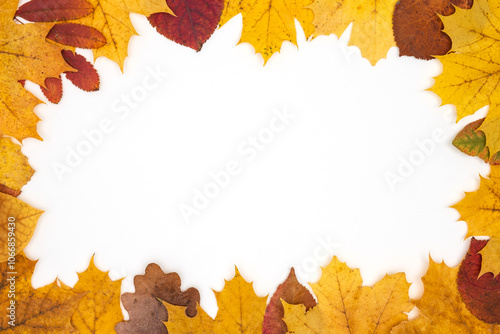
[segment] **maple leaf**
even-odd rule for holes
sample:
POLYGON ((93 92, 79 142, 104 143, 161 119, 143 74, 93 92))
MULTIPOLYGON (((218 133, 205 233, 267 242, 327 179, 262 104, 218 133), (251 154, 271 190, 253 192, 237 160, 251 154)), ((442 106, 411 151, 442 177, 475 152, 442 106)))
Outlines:
POLYGON ((173 13, 158 13, 151 15, 148 19, 152 26, 156 28, 159 33, 172 40, 182 45, 184 45, 199 51, 203 45, 216 29, 220 19, 224 5, 224 0, 201 1, 197 0, 183 1, 169 0, 168 4, 173 13))
POLYGON ((299 282, 296 277, 294 268, 292 268, 288 277, 282 284, 280 284, 274 293, 266 309, 263 324, 263 334, 271 334, 286 333, 288 329, 285 322, 282 319, 284 315, 284 309, 281 300, 284 300, 286 303, 295 305, 302 304, 306 307, 306 311, 313 307, 317 304, 313 296, 306 287, 299 282))
POLYGON ((482 107, 490 105, 489 113, 481 128, 486 134, 486 143, 491 153, 500 151, 500 124, 498 123, 500 106, 498 83, 500 79, 500 64, 497 56, 500 51, 500 33, 497 28, 500 23, 499 17, 495 11, 497 5, 486 0, 476 0, 470 10, 457 9, 456 13, 448 17, 442 17, 445 27, 444 32, 450 36, 453 44, 452 48, 453 52, 437 58, 443 63, 443 73, 436 78, 436 82, 432 90, 441 97, 443 104, 456 104, 458 119, 472 114, 482 107))
POLYGON ((448 16, 455 12, 455 6, 465 9, 470 9, 472 5, 472 0, 399 0, 395 7, 393 17, 393 29, 395 42, 400 51, 400 55, 412 56, 422 59, 431 59, 437 55, 446 55, 451 48, 451 40, 449 36, 442 31, 443 25, 439 15, 448 16))
POLYGON ((0 271, 2 278, 0 288, 0 307, 6 311, 11 304, 11 300, 15 300, 15 328, 8 323, 11 319, 6 316, 2 316, 0 322, 0 332, 11 333, 53 333, 55 334, 76 333, 70 322, 71 317, 85 293, 77 293, 59 287, 56 282, 34 290, 31 283, 31 278, 34 268, 36 262, 28 260, 23 254, 18 254, 15 259, 13 268, 6 262, 0 264, 0 271), (11 291, 11 282, 15 282, 15 299, 8 296, 11 291))
POLYGON ((500 237, 500 194, 498 192, 500 181, 500 165, 492 165, 490 174, 488 178, 481 178, 480 188, 476 192, 467 193, 464 199, 452 207, 459 211, 461 217, 468 225, 468 231, 467 236, 475 236, 486 235, 495 238, 500 237))
MULTIPOLYGON (((457 281, 461 281, 461 278, 457 279, 459 271, 459 267, 450 268, 443 263, 439 264, 431 261, 426 275, 422 278, 424 285, 424 292, 423 297, 415 302, 420 311, 420 315, 416 319, 404 322, 394 328, 390 334, 433 333, 439 334, 446 333, 500 333, 500 326, 483 322, 470 312, 463 300, 458 288, 457 281)), ((474 271, 477 279, 478 268, 470 268, 466 258, 460 267, 461 272, 474 271)), ((468 255, 475 253, 474 249, 481 243, 473 238, 471 244, 468 255)), ((474 285, 478 282, 471 282, 465 283, 474 285)), ((498 294, 496 300, 498 304, 498 294)))
POLYGON ((479 130, 478 129, 484 121, 484 117, 467 125, 458 133, 452 143, 456 147, 461 151, 466 154, 472 156, 478 156, 486 162, 488 162, 490 155, 489 149, 486 145, 486 137, 483 131, 479 130))
POLYGON ((161 301, 165 301, 171 304, 184 306, 186 315, 193 317, 197 314, 197 305, 201 299, 198 290, 191 288, 181 292, 181 280, 178 274, 174 273, 165 274, 157 264, 149 264, 146 269, 144 275, 138 275, 134 277, 135 293, 125 293, 121 296, 123 305, 129 314, 129 320, 117 324, 115 328, 117 333, 131 333, 135 334, 142 333, 146 334, 155 333, 168 333, 167 329, 164 322, 168 321, 168 313, 161 301))
POLYGON ((40 101, 24 89, 18 80, 30 80, 41 85, 46 77, 55 77, 67 70, 71 69, 62 58, 60 54, 61 48, 46 42, 45 37, 52 24, 47 23, 33 24, 15 24, 13 18, 17 8, 17 1, 4 1, 0 6, 0 51, 0 62, 2 66, 2 72, 0 76, 0 120, 0 132, 20 140, 30 137, 41 139, 36 132, 36 125, 39 119, 32 110, 40 101))
POLYGON ((309 7, 314 11, 314 16, 315 36, 322 35, 328 35, 333 33, 339 36, 343 33, 350 23, 353 22, 353 26, 351 34, 350 43, 355 46, 359 47, 364 57, 374 64, 380 59, 386 56, 389 49, 395 45, 392 28, 392 17, 395 5, 398 0, 390 0, 386 1, 376 0, 317 0, 309 7))
POLYGON ((100 271, 94 264, 94 257, 92 257, 88 269, 84 272, 79 274, 79 279, 72 289, 66 286, 63 287, 77 293, 85 293, 71 319, 71 323, 78 333, 98 333, 106 334, 113 333, 117 323, 123 320, 123 316, 120 303, 121 280, 112 281, 109 277, 107 272, 100 271))
POLYGON ((221 26, 233 17, 241 12, 243 19, 243 28, 240 42, 246 42, 252 45, 257 53, 261 53, 265 63, 271 57, 273 53, 279 51, 284 40, 296 44, 296 33, 294 19, 296 18, 301 24, 307 39, 314 31, 314 27, 312 24, 313 16, 313 12, 306 7, 311 4, 314 0, 304 0, 290 1, 280 0, 276 1, 270 0, 261 1, 251 0, 225 0, 225 7, 220 22, 221 26))
POLYGON ((319 282, 311 286, 318 300, 318 304, 307 312, 305 305, 293 305, 283 302, 285 311, 284 319, 290 333, 388 333, 390 329, 408 317, 402 312, 409 312, 413 306, 409 301, 408 290, 410 284, 406 281, 404 273, 386 276, 372 287, 363 287, 361 276, 358 269, 352 270, 334 256, 332 261, 324 270, 319 282))
POLYGON ((2 245, 0 251, 0 262, 6 261, 11 256, 19 254, 26 247, 34 232, 38 220, 43 211, 41 211, 33 208, 15 197, 0 192, 0 244, 2 245))
POLYGON ((193 317, 186 317, 183 307, 173 306, 168 303, 163 303, 169 312, 169 319, 166 323, 168 330, 172 333, 253 333, 262 333, 262 321, 266 306, 266 297, 258 297, 252 288, 252 284, 245 281, 236 267, 235 277, 231 280, 226 282, 224 289, 220 292, 215 292, 219 308, 216 318, 214 320, 209 316, 197 305, 197 315, 193 317))

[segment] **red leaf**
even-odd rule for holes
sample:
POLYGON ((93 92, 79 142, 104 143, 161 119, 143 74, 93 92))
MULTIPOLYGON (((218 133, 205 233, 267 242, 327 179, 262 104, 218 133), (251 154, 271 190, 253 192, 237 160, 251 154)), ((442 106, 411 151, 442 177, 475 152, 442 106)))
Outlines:
POLYGON ((422 59, 431 59, 436 55, 445 55, 451 48, 451 40, 449 36, 442 31, 443 27, 443 23, 437 14, 448 16, 455 12, 454 5, 464 9, 470 9, 472 6, 472 0, 401 0, 396 4, 393 16, 393 31, 396 44, 400 50, 400 55, 412 56, 422 59))
POLYGON ((152 26, 156 28, 159 33, 172 40, 180 44, 194 49, 199 51, 208 38, 210 37, 218 25, 224 5, 224 0, 167 0, 168 7, 174 12, 176 16, 166 13, 156 13, 151 15, 148 19, 152 26))
POLYGON ((97 30, 91 27, 74 23, 63 23, 54 25, 47 35, 47 39, 48 39, 61 44, 70 46, 91 49, 100 48, 106 44, 106 38, 97 30))
POLYGON ((62 82, 60 78, 48 78, 44 80, 45 87, 40 87, 42 92, 47 99, 52 103, 57 104, 60 100, 62 97, 62 82))
POLYGON ((470 248, 465 258, 461 263, 457 277, 457 286, 463 300, 469 311, 479 319, 487 323, 500 323, 500 274, 494 277, 493 273, 486 273, 478 278, 481 269, 482 259, 482 255, 477 253, 485 247, 489 240, 480 241, 472 237, 470 248))
POLYGON ((308 310, 317 304, 313 296, 306 287, 299 283, 296 277, 294 268, 292 268, 288 277, 283 283, 279 285, 272 297, 266 309, 263 324, 263 334, 282 334, 287 333, 288 329, 286 324, 283 320, 284 314, 284 309, 281 300, 282 299, 290 304, 303 304, 308 310))
POLYGON ((99 76, 93 65, 89 62, 82 55, 76 54, 69 50, 62 50, 61 52, 63 57, 68 64, 72 67, 78 70, 77 72, 71 71, 64 72, 67 79, 71 81, 74 85, 85 91, 97 91, 99 88, 99 76))
POLYGON ((86 16, 93 12, 93 6, 88 2, 84 0, 31 0, 23 5, 17 10, 16 15, 17 16, 32 22, 50 22, 63 21, 81 18, 86 16))

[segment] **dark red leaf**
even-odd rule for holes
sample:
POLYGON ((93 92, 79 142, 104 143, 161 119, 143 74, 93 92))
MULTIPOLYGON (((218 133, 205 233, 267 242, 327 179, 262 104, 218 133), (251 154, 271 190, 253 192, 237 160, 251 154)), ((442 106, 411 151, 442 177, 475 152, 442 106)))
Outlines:
POLYGON ((62 50, 62 55, 66 62, 72 67, 78 70, 77 72, 69 71, 65 72, 66 78, 72 82, 76 86, 83 90, 88 91, 97 91, 99 88, 99 82, 100 84, 99 76, 93 65, 85 59, 85 57, 68 50, 62 50))
POLYGON ((317 304, 313 296, 306 287, 299 282, 296 277, 294 268, 292 268, 288 277, 283 283, 279 285, 266 308, 263 324, 263 334, 282 334, 287 333, 288 329, 286 324, 283 320, 284 314, 284 310, 281 299, 288 303, 296 305, 299 304, 303 304, 308 310, 317 304))
POLYGON ((449 36, 442 31, 443 27, 443 23, 437 14, 448 16, 455 12, 454 6, 466 9, 471 9, 473 0, 401 0, 396 4, 393 16, 393 31, 396 44, 400 50, 400 55, 412 56, 422 59, 431 59, 436 55, 443 55, 449 52, 451 48, 451 40, 449 36))
POLYGON ((457 277, 457 286, 463 300, 469 311, 479 319, 487 323, 500 323, 500 274, 494 277, 493 273, 486 273, 478 278, 480 271, 481 273, 482 255, 477 253, 488 244, 488 240, 478 240, 472 238, 469 250, 461 264, 459 270, 457 277))
POLYGON ((88 2, 84 0, 31 0, 23 5, 17 10, 16 15, 17 16, 32 22, 50 22, 63 21, 81 18, 86 16, 93 12, 93 6, 88 2))
POLYGON ((60 100, 62 97, 62 82, 60 78, 48 78, 44 80, 45 87, 40 87, 42 92, 47 99, 52 103, 57 104, 60 100))
POLYGON ((181 292, 181 279, 177 273, 173 273, 165 274, 157 264, 148 264, 144 275, 139 275, 134 278, 135 293, 125 293, 121 296, 123 305, 129 314, 129 320, 121 322, 116 325, 115 329, 118 334, 153 334, 168 333, 167 329, 163 322, 168 321, 168 312, 162 303, 158 299, 162 300, 173 305, 182 306, 186 306, 186 315, 190 317, 196 316, 197 312, 196 308, 200 301, 200 296, 198 290, 191 288, 181 292))
POLYGON ((172 40, 180 44, 194 49, 198 51, 215 30, 219 23, 224 5, 224 0, 167 0, 168 7, 174 12, 176 16, 166 13, 156 13, 151 15, 148 19, 152 26, 156 28, 159 33, 172 40))
POLYGON ((91 27, 74 23, 63 23, 54 25, 47 35, 47 39, 48 39, 61 44, 70 46, 91 49, 100 48, 106 44, 106 38, 97 30, 91 27))

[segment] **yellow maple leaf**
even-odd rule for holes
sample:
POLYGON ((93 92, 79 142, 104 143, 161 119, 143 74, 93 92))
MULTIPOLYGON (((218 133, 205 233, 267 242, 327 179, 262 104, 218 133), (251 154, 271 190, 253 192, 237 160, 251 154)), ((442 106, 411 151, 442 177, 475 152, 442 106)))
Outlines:
POLYGON ((265 63, 271 57, 274 52, 279 52, 283 41, 288 41, 296 44, 295 18, 300 22, 307 38, 314 32, 314 27, 312 24, 313 16, 313 12, 306 7, 311 4, 313 0, 267 0, 263 1, 251 0, 225 0, 225 7, 221 16, 220 25, 224 24, 237 14, 241 12, 243 17, 243 29, 240 42, 248 42, 254 47, 257 53, 261 53, 265 63))
POLYGON ((464 199, 452 207, 459 211, 461 217, 468 225, 468 231, 467 236, 488 236, 495 238, 500 237, 500 194, 498 190, 500 186, 500 166, 492 165, 490 174, 488 178, 481 178, 480 188, 476 192, 467 193, 464 199))
POLYGON ((341 35, 351 22, 353 22, 353 26, 351 34, 350 43, 360 48, 362 55, 374 64, 380 59, 386 56, 388 51, 391 47, 396 46, 393 35, 392 26, 392 17, 397 0, 382 1, 380 0, 317 0, 309 7, 314 11, 314 16, 315 36, 332 34, 341 35))
POLYGON ((2 316, 0 320, 0 332, 7 334, 21 333, 25 334, 46 333, 57 334, 76 333, 70 322, 71 317, 85 293, 76 293, 59 287, 56 282, 34 290, 31 283, 31 277, 36 263, 27 259, 22 253, 15 257, 13 268, 8 262, 0 263, 0 271, 2 282, 0 289, 0 306, 3 311, 15 317, 2 316), (13 319, 15 326, 9 324, 13 319))
POLYGON ((12 189, 17 191, 17 196, 20 192, 20 189, 27 183, 33 174, 35 172, 28 163, 27 158, 21 152, 21 147, 13 142, 9 137, 2 137, 0 140, 0 183, 12 189))
POLYGON ((61 48, 46 42, 45 38, 52 24, 48 23, 32 24, 16 24, 13 19, 18 3, 14 1, 3 1, 0 7, 0 55, 1 72, 0 77, 0 132, 20 140, 30 137, 41 139, 37 134, 36 125, 39 119, 33 112, 33 109, 40 101, 22 87, 18 80, 29 80, 42 85, 46 77, 58 77, 62 72, 73 69, 61 57, 61 48))
POLYGON ((145 15, 149 15, 158 12, 165 12, 172 13, 165 1, 158 0, 90 0, 89 1, 95 9, 92 14, 77 20, 68 21, 92 27, 101 32, 106 39, 107 43, 103 47, 93 50, 95 58, 104 56, 116 62, 123 71, 123 66, 126 56, 127 58, 128 44, 129 40, 136 32, 130 20, 129 13, 135 13, 145 15))
POLYGON ((123 320, 123 316, 120 305, 121 280, 112 281, 109 277, 107 272, 100 271, 95 265, 92 256, 88 269, 84 272, 79 274, 79 279, 71 291, 78 293, 86 293, 79 303, 76 311, 71 318, 71 322, 75 329, 80 333, 89 333, 104 334, 115 333, 115 327, 117 323, 123 320))
POLYGON ((479 252, 482 256, 482 261, 481 270, 478 276, 481 277, 485 273, 490 272, 497 276, 500 272, 500 239, 496 238, 493 238, 488 241, 487 247, 484 248, 479 252))
POLYGON ((443 263, 440 264, 430 261, 428 272, 422 279, 424 284, 424 291, 423 298, 414 302, 420 311, 420 315, 416 319, 404 322, 394 328, 390 334, 400 334, 425 333, 434 334, 480 333, 500 334, 500 326, 493 324, 489 324, 481 321, 471 313, 463 302, 457 287, 456 279, 459 267, 450 268, 443 263))
POLYGON ((290 333, 299 333, 303 334, 314 333, 388 333, 392 327, 408 318, 403 312, 411 311, 413 306, 409 301, 408 291, 410 284, 406 281, 404 273, 386 276, 372 287, 363 287, 361 277, 358 269, 352 270, 334 256, 332 262, 324 270, 319 282, 311 286, 318 300, 318 304, 306 313, 305 305, 293 305, 283 302, 285 311, 284 319, 290 333))
POLYGON ((454 104, 457 108, 458 119, 472 114, 486 105, 490 105, 488 116, 480 128, 486 135, 486 142, 492 154, 500 151, 500 125, 498 121, 500 114, 500 92, 498 83, 500 79, 500 63, 497 58, 500 51, 500 33, 497 28, 500 24, 500 19, 495 13, 497 4, 487 0, 475 0, 471 9, 467 10, 456 8, 456 13, 450 16, 441 17, 444 24, 444 30, 452 39, 452 53, 436 57, 443 63, 443 73, 436 78, 436 82, 432 90, 441 97, 443 104, 454 104))
POLYGON ((208 316, 197 304, 197 315, 192 318, 186 316, 185 311, 185 307, 180 306, 176 306, 163 302, 168 311, 169 319, 165 324, 171 333, 241 333, 253 334, 262 333, 262 324, 266 307, 266 297, 258 297, 253 290, 252 284, 245 281, 236 268, 236 273, 234 278, 226 283, 224 289, 220 292, 215 292, 219 308, 219 310, 215 319, 208 316))
POLYGON ((26 247, 34 232, 38 220, 43 211, 41 211, 33 208, 15 197, 6 194, 0 193, 0 242, 1 246, 0 253, 0 262, 6 261, 13 253, 16 255, 22 252, 22 250, 26 247))

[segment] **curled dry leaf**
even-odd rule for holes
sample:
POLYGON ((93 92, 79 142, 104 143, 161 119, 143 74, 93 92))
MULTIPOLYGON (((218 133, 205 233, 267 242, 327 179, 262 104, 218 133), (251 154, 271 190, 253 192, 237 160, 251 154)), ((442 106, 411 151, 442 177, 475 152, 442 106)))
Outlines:
POLYGON ((235 277, 231 280, 226 282, 223 291, 215 293, 219 309, 215 320, 208 316, 197 304, 197 314, 193 317, 186 316, 182 307, 177 306, 173 306, 166 302, 164 304, 168 311, 169 315, 169 319, 166 325, 170 333, 234 333, 257 334, 262 333, 262 322, 266 306, 266 297, 258 297, 252 288, 252 284, 245 281, 236 268, 235 277))
POLYGON ((128 333, 139 334, 168 333, 164 322, 168 321, 169 316, 167 311, 161 301, 165 301, 171 304, 185 307, 185 314, 193 318, 197 313, 197 305, 201 299, 198 290, 190 288, 185 291, 181 291, 181 280, 178 274, 174 273, 165 274, 157 264, 149 264, 144 275, 139 275, 134 277, 135 293, 126 293, 122 295, 122 301, 123 305, 129 314, 129 320, 117 324, 115 328, 118 334, 128 333))
POLYGON ((156 28, 159 33, 172 40, 182 45, 187 46, 195 50, 199 51, 218 26, 224 5, 224 0, 212 0, 208 1, 196 0, 188 0, 184 1, 172 0, 168 0, 168 5, 175 15, 168 13, 156 13, 151 15, 148 19, 152 26, 156 28))

